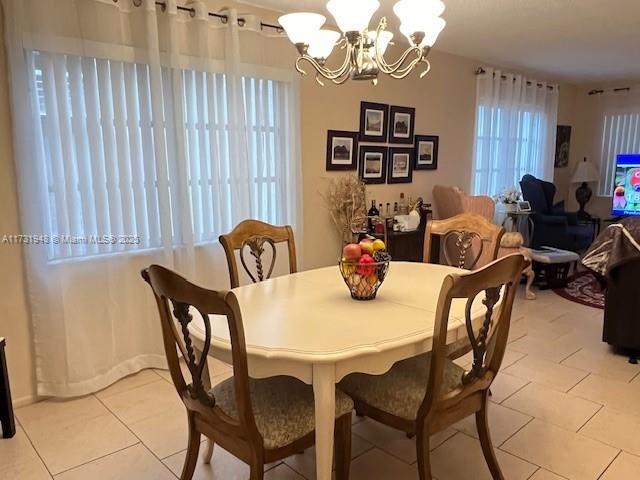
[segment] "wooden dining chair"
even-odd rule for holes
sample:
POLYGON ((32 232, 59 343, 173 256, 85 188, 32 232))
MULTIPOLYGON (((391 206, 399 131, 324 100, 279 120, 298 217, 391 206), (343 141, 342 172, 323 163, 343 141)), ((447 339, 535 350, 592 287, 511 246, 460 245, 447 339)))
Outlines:
POLYGON ((437 263, 441 261, 450 266, 472 270, 482 267, 493 261, 497 258, 501 240, 505 232, 504 228, 492 223, 481 215, 469 213, 464 213, 442 220, 432 220, 428 222, 425 231, 423 257, 423 263, 437 263), (437 244, 434 237, 440 238, 437 244))
POLYGON ((231 289, 239 286, 239 272, 235 252, 238 251, 241 264, 247 274, 254 283, 260 282, 271 277, 275 264, 277 255, 276 250, 276 244, 286 242, 289 256, 289 273, 297 273, 296 253, 294 235, 291 226, 275 226, 256 220, 249 219, 241 222, 229 233, 218 236, 225 251, 229 270, 231 289), (265 252, 265 245, 269 246, 272 256, 266 272, 262 257, 265 252), (249 267, 244 257, 247 247, 255 263, 255 272, 249 267))
MULTIPOLYGON (((250 465, 250 480, 263 480, 264 464, 283 459, 311 447, 315 442, 315 422, 314 395, 312 387, 292 377, 282 376, 263 379, 253 379, 248 376, 247 355, 241 314, 238 302, 233 292, 217 292, 198 287, 172 271, 155 264, 142 271, 143 277, 153 290, 160 316, 164 346, 172 381, 187 410, 189 437, 186 457, 180 480, 190 480, 194 472, 198 456, 201 434, 250 465), (207 362, 212 332, 209 315, 225 316, 230 336, 234 376, 211 388, 207 362), (196 315, 202 318, 206 339, 199 354, 188 328, 196 315), (178 351, 182 354, 188 368, 188 379, 184 376, 180 367, 178 351)), ((348 480, 351 455, 351 424, 352 400, 342 392, 336 390, 336 417, 335 440, 336 479, 348 480)))
POLYGON ((397 362, 387 373, 377 376, 357 373, 347 376, 340 384, 340 388, 354 399, 356 412, 417 437, 417 455, 420 480, 432 479, 430 464, 430 436, 474 413, 483 453, 494 480, 504 479, 491 443, 487 415, 489 389, 500 368, 507 344, 512 308, 520 276, 527 263, 523 255, 515 254, 498 260, 475 272, 448 275, 443 282, 437 306, 432 352, 397 362), (465 300, 466 304, 464 317, 468 339, 473 348, 473 363, 468 371, 452 362, 448 355, 447 335, 452 303, 465 300), (472 321, 480 317, 481 322, 472 321))

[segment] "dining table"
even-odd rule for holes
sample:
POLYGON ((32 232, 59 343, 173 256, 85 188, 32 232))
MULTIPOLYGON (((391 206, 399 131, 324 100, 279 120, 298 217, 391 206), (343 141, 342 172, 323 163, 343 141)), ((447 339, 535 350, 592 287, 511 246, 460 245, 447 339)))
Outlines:
MULTIPOLYGON (((364 301, 352 299, 337 265, 277 277, 233 289, 240 306, 246 342, 249 375, 255 379, 283 375, 294 377, 312 386, 314 394, 317 480, 330 480, 332 472, 336 383, 351 373, 383 374, 399 361, 431 350, 439 295, 444 279, 450 274, 465 274, 469 272, 453 267, 425 263, 391 262, 388 273, 374 300, 364 301)), ((231 345, 226 321, 216 321, 213 314, 210 319, 212 331, 210 355, 226 363, 231 363, 231 345)), ((447 343, 467 337, 465 317, 466 299, 455 299, 451 306, 448 323, 447 343)), ((189 328, 196 344, 203 345, 205 334, 203 322, 193 321, 189 328)), ((471 320, 474 325, 481 321, 486 311, 478 297, 471 307, 471 320)))

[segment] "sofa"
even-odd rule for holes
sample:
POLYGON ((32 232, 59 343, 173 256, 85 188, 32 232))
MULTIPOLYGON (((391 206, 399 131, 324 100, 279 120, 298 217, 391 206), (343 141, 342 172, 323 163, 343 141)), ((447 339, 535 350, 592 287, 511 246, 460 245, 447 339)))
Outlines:
POLYGON ((554 203, 556 188, 554 184, 537 178, 531 175, 524 175, 520 183, 523 199, 530 203, 532 210, 532 218, 534 226, 531 247, 537 249, 546 246, 577 252, 587 249, 593 240, 593 228, 588 225, 580 225, 576 213, 564 211, 564 202, 554 203))

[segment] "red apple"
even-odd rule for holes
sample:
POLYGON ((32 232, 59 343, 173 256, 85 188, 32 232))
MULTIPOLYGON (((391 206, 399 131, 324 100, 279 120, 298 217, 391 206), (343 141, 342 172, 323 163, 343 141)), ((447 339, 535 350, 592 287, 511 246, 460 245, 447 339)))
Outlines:
POLYGON ((360 258, 357 268, 357 273, 363 276, 367 276, 371 275, 375 272, 376 268, 374 264, 375 264, 375 260, 368 254, 363 254, 360 258))
POLYGON ((373 242, 372 240, 368 239, 362 239, 359 244, 361 248, 362 252, 362 254, 367 254, 371 255, 374 253, 373 242))
POLYGON ((348 261, 356 262, 360 258, 362 254, 362 250, 359 244, 347 244, 343 249, 343 257, 348 261))

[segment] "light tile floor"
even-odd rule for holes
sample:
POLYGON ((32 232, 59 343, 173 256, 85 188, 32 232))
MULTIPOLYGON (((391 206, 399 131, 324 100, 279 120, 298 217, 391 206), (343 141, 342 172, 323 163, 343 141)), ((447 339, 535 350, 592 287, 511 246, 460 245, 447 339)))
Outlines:
MULTIPOLYGON (((506 479, 557 480, 634 480, 640 478, 640 366, 628 364, 626 357, 615 355, 601 340, 602 312, 567 301, 551 292, 540 292, 537 301, 518 300, 514 310, 509 346, 502 370, 492 388, 493 393, 490 414, 494 446, 506 479)), ((17 409, 18 431, 14 440, 0 440, 0 480, 168 480, 177 478, 182 466, 186 441, 185 414, 165 371, 148 370, 127 378, 94 395, 67 401, 47 401, 17 409)), ((352 480, 417 480, 415 441, 400 433, 369 420, 355 418, 353 427, 352 480)), ((439 480, 481 480, 490 478, 480 448, 474 423, 470 417, 432 438, 433 475, 439 480)), ((199 464, 194 480, 247 480, 249 468, 223 450, 217 447, 212 465, 199 464)), ((266 476, 268 480, 311 480, 315 478, 314 451, 310 450, 270 466, 266 476)), ((215 383, 231 375, 230 367, 212 360, 211 369, 215 383)), ((460 364, 469 364, 470 358, 459 359, 460 364)))

